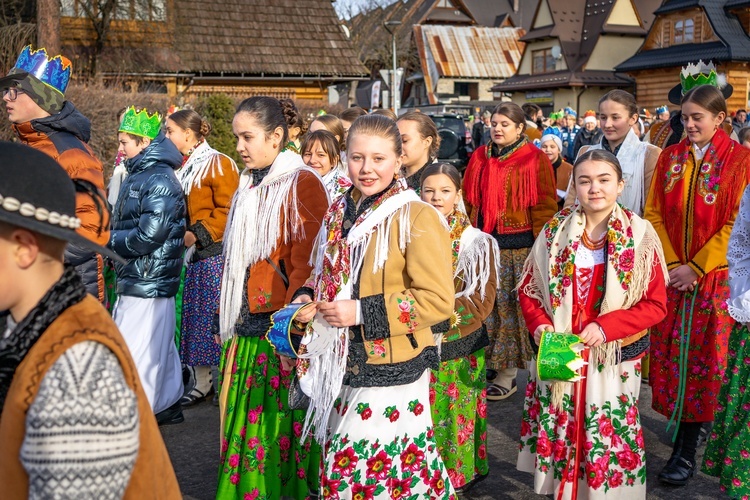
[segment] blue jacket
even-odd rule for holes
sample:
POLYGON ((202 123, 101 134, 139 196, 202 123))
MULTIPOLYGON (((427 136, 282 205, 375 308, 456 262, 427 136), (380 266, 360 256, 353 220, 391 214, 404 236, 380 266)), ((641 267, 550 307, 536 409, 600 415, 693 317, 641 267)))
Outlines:
POLYGON ((116 264, 117 282, 116 290, 119 295, 153 298, 174 297, 178 291, 183 260, 186 210, 183 191, 173 171, 182 164, 182 156, 170 140, 162 132, 140 154, 125 162, 128 175, 121 186, 120 193, 113 214, 110 248, 127 260, 127 264, 116 264))

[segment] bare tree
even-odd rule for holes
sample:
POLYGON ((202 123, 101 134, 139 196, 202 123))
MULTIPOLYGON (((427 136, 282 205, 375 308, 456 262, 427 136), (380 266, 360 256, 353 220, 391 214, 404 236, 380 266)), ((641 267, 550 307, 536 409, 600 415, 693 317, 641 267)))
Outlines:
POLYGON ((59 54, 61 49, 60 30, 60 4, 59 0, 37 0, 37 46, 46 48, 49 54, 59 54))

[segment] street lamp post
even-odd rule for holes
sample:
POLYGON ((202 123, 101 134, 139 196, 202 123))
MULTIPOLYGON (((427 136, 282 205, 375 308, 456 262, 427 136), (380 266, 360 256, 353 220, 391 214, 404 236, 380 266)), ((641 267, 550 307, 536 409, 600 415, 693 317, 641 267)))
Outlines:
POLYGON ((398 117, 399 97, 399 93, 397 87, 397 73, 396 40, 395 27, 402 25, 401 21, 387 21, 383 23, 386 30, 392 36, 392 66, 391 81, 392 83, 391 88, 392 110, 398 117), (394 30, 389 29, 392 26, 394 30))

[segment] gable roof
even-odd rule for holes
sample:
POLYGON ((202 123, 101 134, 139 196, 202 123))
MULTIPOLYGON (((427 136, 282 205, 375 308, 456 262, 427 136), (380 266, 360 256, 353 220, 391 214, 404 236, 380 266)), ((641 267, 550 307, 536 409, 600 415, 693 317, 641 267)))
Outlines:
POLYGON ((223 0, 216 2, 208 2, 189 0, 174 0, 175 35, 174 48, 179 54, 182 69, 193 73, 259 75, 317 75, 329 77, 363 76, 369 73, 357 58, 351 43, 346 37, 330 0, 223 0))
POLYGON ((661 67, 670 67, 681 66, 696 62, 700 59, 717 62, 728 61, 750 61, 750 39, 737 18, 725 10, 729 2, 725 0, 667 0, 656 12, 659 15, 697 7, 702 9, 719 40, 701 43, 673 45, 669 47, 649 50, 640 50, 633 56, 616 67, 617 71, 631 71, 661 67))
POLYGON ((529 32, 539 0, 463 0, 463 2, 472 14, 478 25, 490 27, 498 27, 505 17, 509 17, 512 23, 516 27, 523 28, 529 32), (518 10, 514 10, 514 3, 517 3, 518 10))
MULTIPOLYGON (((454 78, 472 78, 503 79, 511 77, 516 73, 524 45, 519 39, 523 32, 522 28, 465 27, 451 26, 423 25, 414 27, 417 44, 425 44, 425 51, 429 50, 439 76, 454 78)), ((427 60, 420 57, 423 70, 427 67, 427 60)), ((420 55, 424 52, 420 49, 420 55)))

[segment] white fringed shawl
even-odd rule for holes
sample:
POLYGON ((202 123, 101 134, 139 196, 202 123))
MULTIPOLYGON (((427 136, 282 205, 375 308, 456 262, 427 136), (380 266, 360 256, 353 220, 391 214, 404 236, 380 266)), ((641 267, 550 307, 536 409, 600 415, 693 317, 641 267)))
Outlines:
POLYGON ((459 255, 454 274, 454 279, 460 278, 464 284, 463 289, 455 294, 455 298, 470 297, 479 289, 481 301, 485 299, 486 287, 490 277, 491 263, 495 263, 495 279, 499 284, 499 248, 496 240, 488 234, 472 226, 467 226, 461 236, 459 246, 459 255))
POLYGON ((291 238, 304 240, 305 236, 297 209, 297 195, 296 186, 299 173, 303 170, 314 172, 302 162, 300 156, 290 151, 284 151, 277 156, 267 175, 258 186, 251 186, 250 172, 246 170, 241 175, 240 186, 233 198, 224 239, 223 253, 225 262, 222 279, 220 305, 220 325, 221 339, 224 343, 233 335, 236 322, 239 318, 243 296, 246 292, 246 273, 248 268, 256 263, 269 257, 280 242, 287 243, 291 238), (281 220, 285 223, 282 229, 281 220))
POLYGON ((200 189, 202 181, 210 174, 212 176, 219 176, 223 175, 223 171, 220 159, 222 155, 230 160, 233 169, 237 172, 237 167, 234 160, 212 148, 208 143, 204 141, 189 156, 185 164, 175 171, 175 173, 183 189, 185 196, 189 196, 191 191, 194 186, 200 189))

